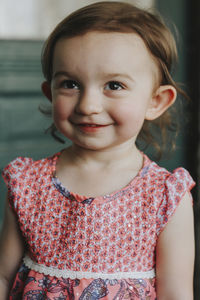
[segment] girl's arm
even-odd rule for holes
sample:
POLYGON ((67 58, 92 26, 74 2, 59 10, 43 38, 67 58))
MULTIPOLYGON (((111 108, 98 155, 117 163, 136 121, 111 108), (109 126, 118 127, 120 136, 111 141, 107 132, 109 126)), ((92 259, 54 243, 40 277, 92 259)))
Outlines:
POLYGON ((193 213, 190 194, 186 193, 178 207, 174 215, 158 238, 156 254, 156 267, 157 289, 157 296, 158 300, 193 300, 193 281, 194 259, 194 236, 193 213))
POLYGON ((16 272, 18 267, 24 251, 24 247, 22 239, 19 231, 17 221, 16 223, 16 218, 10 208, 9 209, 8 200, 6 204, 6 209, 3 226, 2 231, 0 237, 0 300, 4 300, 7 299, 8 293, 10 289, 10 285, 16 272))

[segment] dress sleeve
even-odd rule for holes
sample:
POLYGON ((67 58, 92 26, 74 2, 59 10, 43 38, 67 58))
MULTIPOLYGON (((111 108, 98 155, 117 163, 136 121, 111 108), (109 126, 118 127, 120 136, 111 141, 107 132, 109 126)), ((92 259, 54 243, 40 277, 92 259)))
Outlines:
POLYGON ((163 195, 163 198, 158 209, 157 214, 156 224, 157 226, 157 235, 159 235, 171 218, 174 214, 181 200, 187 191, 188 193, 189 191, 191 198, 191 206, 193 203, 192 196, 190 192, 190 190, 194 187, 195 183, 192 178, 188 172, 188 171, 183 168, 178 168, 173 171, 173 173, 169 174, 165 182, 165 191, 163 195))
POLYGON ((20 197, 23 183, 25 181, 26 175, 26 171, 30 166, 31 162, 32 164, 32 159, 30 158, 23 157, 19 157, 9 163, 2 171, 2 176, 7 186, 8 192, 8 198, 10 206, 15 210, 17 205, 17 200, 20 197))

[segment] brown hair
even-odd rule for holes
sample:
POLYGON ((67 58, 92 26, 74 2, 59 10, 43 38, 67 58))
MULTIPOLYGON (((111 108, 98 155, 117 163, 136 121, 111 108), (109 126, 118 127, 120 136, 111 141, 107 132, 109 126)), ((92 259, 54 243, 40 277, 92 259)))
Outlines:
MULTIPOLYGON (((160 17, 145 10, 140 9, 130 4, 122 2, 98 2, 79 9, 71 14, 58 24, 47 40, 44 46, 42 56, 42 68, 44 76, 50 84, 52 77, 52 67, 54 51, 55 46, 58 40, 62 38, 69 38, 85 34, 90 31, 111 32, 122 32, 126 33, 133 32, 138 34, 143 40, 147 48, 153 56, 157 63, 160 74, 160 84, 163 85, 169 84, 176 88, 177 92, 185 96, 186 96, 184 92, 175 82, 172 77, 172 73, 174 64, 177 60, 177 53, 176 44, 173 36, 160 17)), ((160 117, 152 122, 145 121, 139 136, 145 143, 148 147, 149 144, 154 145, 160 155, 167 141, 167 133, 175 129, 175 125, 172 116, 171 117, 173 108, 171 108, 160 117), (156 142, 154 135, 155 131, 159 131, 159 142, 156 142), (157 130, 152 130, 154 128, 157 130)), ((54 124, 51 128, 51 132, 54 137, 57 137, 54 124)))

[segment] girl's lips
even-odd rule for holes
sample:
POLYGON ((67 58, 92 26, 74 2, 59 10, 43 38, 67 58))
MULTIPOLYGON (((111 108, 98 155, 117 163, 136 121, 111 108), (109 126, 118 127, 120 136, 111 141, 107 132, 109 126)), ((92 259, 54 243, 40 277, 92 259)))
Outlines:
POLYGON ((82 124, 78 124, 79 126, 90 127, 104 127, 108 125, 95 124, 91 124, 83 123, 84 124, 80 123, 82 124))
POLYGON ((86 132, 95 132, 101 129, 102 128, 109 126, 107 125, 93 124, 89 124, 86 123, 82 124, 77 124, 78 127, 81 131, 86 132))

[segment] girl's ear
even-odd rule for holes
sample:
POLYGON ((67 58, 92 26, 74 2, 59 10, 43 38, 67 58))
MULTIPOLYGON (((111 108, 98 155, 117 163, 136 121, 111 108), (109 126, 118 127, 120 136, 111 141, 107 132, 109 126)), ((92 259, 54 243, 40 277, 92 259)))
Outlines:
POLYGON ((52 97, 51 88, 50 84, 46 81, 44 81, 41 86, 42 91, 43 93, 49 101, 52 101, 52 97))
POLYGON ((153 120, 159 117, 175 102, 177 94, 176 90, 173 86, 169 85, 162 85, 164 86, 160 86, 153 95, 149 104, 149 106, 147 110, 145 119, 148 120, 153 120))

